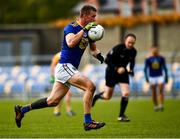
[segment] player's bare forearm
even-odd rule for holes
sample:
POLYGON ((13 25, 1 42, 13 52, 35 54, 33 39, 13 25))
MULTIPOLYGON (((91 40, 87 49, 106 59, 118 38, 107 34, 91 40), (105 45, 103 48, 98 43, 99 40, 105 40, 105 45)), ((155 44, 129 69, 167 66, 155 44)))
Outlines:
POLYGON ((90 47, 91 53, 93 56, 101 62, 101 64, 104 62, 104 58, 101 54, 100 50, 98 49, 97 48, 95 44, 90 47))
POLYGON ((100 52, 99 48, 98 50, 95 43, 91 43, 90 46, 90 51, 91 55, 93 55, 96 59, 97 57, 97 56, 100 52))
POLYGON ((83 36, 84 32, 82 29, 81 31, 80 31, 76 34, 70 33, 66 35, 66 41, 69 47, 72 48, 74 47, 79 43, 83 36))

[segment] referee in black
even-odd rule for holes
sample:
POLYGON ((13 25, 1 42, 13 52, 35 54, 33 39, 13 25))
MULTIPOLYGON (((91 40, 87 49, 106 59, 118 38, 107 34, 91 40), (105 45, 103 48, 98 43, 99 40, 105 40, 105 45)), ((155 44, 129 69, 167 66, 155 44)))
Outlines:
POLYGON ((129 75, 134 76, 134 72, 133 71, 135 64, 135 59, 137 52, 135 48, 134 49, 134 45, 136 41, 136 37, 134 34, 130 33, 126 35, 124 39, 124 43, 116 45, 115 47, 110 50, 106 57, 105 62, 107 65, 105 76, 106 84, 103 92, 99 93, 94 96, 92 106, 94 106, 96 101, 99 99, 109 100, 112 97, 114 88, 116 84, 120 84, 119 85, 121 89, 122 96, 120 104, 120 110, 119 114, 118 121, 124 122, 128 122, 130 121, 128 117, 125 115, 125 111, 128 103, 128 100, 130 92, 129 79, 129 75), (127 68, 126 68, 129 63, 130 65, 130 67, 128 71, 127 68))

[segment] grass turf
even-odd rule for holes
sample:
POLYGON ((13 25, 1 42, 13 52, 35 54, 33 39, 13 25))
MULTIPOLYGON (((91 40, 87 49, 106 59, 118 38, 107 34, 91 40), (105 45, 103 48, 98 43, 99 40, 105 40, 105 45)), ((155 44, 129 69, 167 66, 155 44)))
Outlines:
POLYGON ((106 123, 105 127, 99 130, 84 131, 83 126, 83 108, 81 100, 74 100, 72 103, 73 110, 76 112, 76 116, 72 117, 68 117, 65 112, 64 106, 63 104, 62 111, 62 115, 58 117, 54 116, 52 112, 54 108, 49 108, 38 110, 31 111, 31 112, 26 114, 23 120, 21 128, 17 128, 15 124, 14 117, 14 104, 27 104, 27 102, 10 100, 0 100, 0 138, 33 138, 37 137, 46 138, 173 138, 180 138, 180 110, 179 108, 180 104, 180 100, 176 99, 169 99, 165 101, 165 110, 162 112, 153 112, 153 105, 150 99, 130 99, 128 107, 126 113, 131 120, 131 122, 127 123, 121 123, 117 121, 117 117, 119 112, 119 100, 115 99, 109 101, 99 101, 92 110, 92 115, 94 119, 98 121, 102 121, 106 123))

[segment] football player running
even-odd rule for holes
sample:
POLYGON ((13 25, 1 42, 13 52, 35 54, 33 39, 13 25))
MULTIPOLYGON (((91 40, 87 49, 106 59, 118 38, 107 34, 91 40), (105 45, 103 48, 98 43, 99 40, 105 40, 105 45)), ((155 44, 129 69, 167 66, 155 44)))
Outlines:
POLYGON ((43 98, 34 102, 29 105, 25 106, 15 105, 15 111, 16 115, 15 120, 18 127, 21 127, 21 123, 22 119, 26 113, 30 111, 35 109, 39 109, 47 107, 57 106, 69 90, 70 86, 71 85, 75 86, 84 91, 83 101, 84 119, 84 124, 83 126, 85 130, 98 129, 102 128, 106 124, 103 122, 97 122, 92 119, 91 114, 91 108, 93 95, 95 91, 95 86, 93 82, 85 76, 83 75, 77 70, 79 66, 82 56, 89 43, 91 54, 103 63, 104 59, 100 52, 97 48, 95 43, 90 40, 87 35, 88 30, 93 27, 97 25, 97 23, 95 23, 97 14, 97 9, 91 5, 84 5, 81 9, 79 19, 67 25, 64 29, 64 35, 61 53, 61 58, 55 70, 55 82, 52 89, 51 93, 48 98, 43 98))
POLYGON ((92 107, 93 106, 94 106, 96 101, 99 99, 109 100, 112 97, 114 88, 116 84, 120 84, 119 85, 121 89, 122 97, 121 96, 120 110, 119 114, 118 121, 124 122, 128 122, 130 121, 128 117, 125 115, 125 111, 128 104, 128 100, 130 92, 129 82, 129 78, 128 74, 134 76, 134 72, 133 71, 135 64, 135 59, 137 51, 136 50, 134 47, 134 45, 136 41, 136 37, 135 35, 130 33, 125 36, 124 43, 116 45, 112 50, 108 53, 105 61, 107 65, 105 76, 106 84, 104 90, 104 92, 96 94, 93 99, 92 107), (130 64, 130 69, 129 72, 126 68, 129 62, 130 64))

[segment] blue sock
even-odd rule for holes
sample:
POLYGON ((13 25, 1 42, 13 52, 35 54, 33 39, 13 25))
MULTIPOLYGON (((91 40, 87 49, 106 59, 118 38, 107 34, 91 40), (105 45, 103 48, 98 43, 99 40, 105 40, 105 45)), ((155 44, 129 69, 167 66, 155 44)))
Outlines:
POLYGON ((92 122, 91 114, 85 114, 84 117, 84 123, 87 124, 92 122))
POLYGON ((28 104, 27 106, 23 106, 21 110, 23 114, 29 111, 30 111, 30 106, 28 104))

